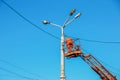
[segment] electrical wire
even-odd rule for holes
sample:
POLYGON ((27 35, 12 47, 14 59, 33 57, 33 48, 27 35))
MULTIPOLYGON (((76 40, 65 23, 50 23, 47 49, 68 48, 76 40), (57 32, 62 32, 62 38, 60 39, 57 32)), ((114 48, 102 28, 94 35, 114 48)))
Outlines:
POLYGON ((22 70, 22 71, 35 76, 38 77, 43 80, 48 80, 48 79, 41 76, 39 74, 33 73, 23 68, 9 62, 4 60, 0 59, 0 63, 1 62, 5 63, 11 66, 20 70, 22 70))
POLYGON ((83 41, 92 42, 99 43, 103 43, 116 44, 120 44, 120 42, 115 42, 103 41, 93 40, 81 38, 74 37, 66 35, 64 36, 69 37, 70 37, 74 39, 74 40, 78 39, 83 41))
MULTIPOLYGON (((3 0, 1 0, 4 4, 17 14, 19 16, 29 23, 37 28, 43 32, 51 36, 52 37, 56 38, 56 39, 60 40, 60 38, 44 30, 34 23, 28 19, 20 13, 6 2, 3 0)), ((80 38, 80 40, 85 41, 92 42, 101 43, 105 43, 114 44, 118 44, 119 43, 120 45, 120 42, 114 42, 104 41, 92 40, 80 38)))
MULTIPOLYGON (((0 1, 3 3, 13 11, 19 16, 26 21, 38 29, 52 37, 57 39, 59 40, 61 39, 56 36, 44 30, 34 23, 20 13, 10 5, 6 2, 3 0, 0 1)), ((25 69, 12 64, 6 61, 2 60, 0 60, 1 61, 10 65, 19 69, 23 70, 23 71, 33 75, 36 75, 38 77, 42 77, 39 75, 26 70, 25 69)), ((1 69, 8 72, 15 74, 14 72, 11 72, 2 68, 0 68, 1 69)), ((21 75, 16 74, 17 76, 21 76, 21 75)), ((30 78, 25 77, 26 78, 28 79, 30 78)), ((21 77, 23 77, 25 76, 23 76, 21 77)))
POLYGON ((5 74, 0 74, 0 78, 1 76, 4 77, 16 77, 16 76, 5 74))
POLYGON ((101 43, 105 43, 114 44, 120 44, 120 42, 114 42, 102 41, 92 40, 80 38, 80 40, 91 42, 101 43))
MULTIPOLYGON (((90 40, 78 38, 72 37, 74 41, 77 40, 82 40, 92 42, 105 43, 120 43, 120 42, 108 42, 100 41, 90 40)), ((116 70, 118 72, 119 71, 120 73, 120 69, 114 67, 109 65, 110 64, 108 64, 104 62, 105 64, 111 68, 112 69, 116 70)), ((87 53, 91 54, 91 53, 87 51, 87 50, 82 47, 81 48, 82 50, 87 53)), ((113 72, 114 73, 118 75, 119 77, 120 75, 120 74, 113 72)), ((66 35, 65 35, 67 37, 71 37, 66 35)), ((100 62, 103 62, 103 61, 100 60, 100 62)), ((99 60, 98 57, 97 59, 99 60)))
MULTIPOLYGON (((20 77, 13 75, 4 74, 0 74, 0 78, 1 77, 5 78, 3 77, 7 78, 5 77, 10 78, 16 78, 14 79, 19 78, 20 78, 20 77)), ((23 78, 22 77, 22 79, 23 79, 23 78)))
POLYGON ((4 4, 17 14, 19 16, 32 25, 43 32, 54 38, 59 39, 57 40, 61 39, 56 36, 44 30, 34 23, 24 16, 11 6, 6 2, 3 0, 1 0, 4 4))
MULTIPOLYGON (((27 18, 21 14, 11 6, 6 2, 3 0, 1 0, 4 4, 17 14, 19 16, 32 25, 36 27, 36 28, 49 35, 52 37, 56 38, 56 39, 60 40, 61 39, 56 36, 44 30, 34 23, 27 18)), ((120 43, 120 42, 112 42, 102 41, 92 40, 80 38, 80 40, 91 42, 102 43, 113 43, 111 44, 116 43, 114 44, 118 43, 116 44, 120 43)), ((20 77, 30 80, 36 80, 25 76, 23 76, 21 75, 10 71, 1 67, 0 68, 2 70, 8 72, 20 77)), ((14 65, 14 67, 15 67, 15 66, 14 65)), ((21 69, 22 69, 22 68, 21 67, 21 69)))
POLYGON ((25 76, 22 75, 11 71, 4 68, 0 67, 0 70, 7 72, 14 75, 19 77, 22 78, 29 80, 38 80, 40 79, 35 79, 25 76))

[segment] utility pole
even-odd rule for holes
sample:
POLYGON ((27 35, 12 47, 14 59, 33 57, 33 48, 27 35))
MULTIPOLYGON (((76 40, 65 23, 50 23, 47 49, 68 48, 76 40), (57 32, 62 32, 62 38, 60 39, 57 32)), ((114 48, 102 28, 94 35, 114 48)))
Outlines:
POLYGON ((54 26, 59 27, 61 30, 61 62, 60 67, 61 65, 61 71, 60 80, 66 80, 65 73, 65 62, 64 64, 65 60, 64 57, 65 59, 64 54, 65 54, 64 49, 64 40, 65 42, 64 37, 64 29, 67 25, 71 23, 77 18, 81 15, 80 14, 79 12, 74 18, 70 20, 70 17, 75 13, 76 9, 73 9, 70 13, 68 17, 66 19, 63 25, 62 26, 57 24, 55 24, 45 20, 44 19, 43 24, 50 24, 54 26))

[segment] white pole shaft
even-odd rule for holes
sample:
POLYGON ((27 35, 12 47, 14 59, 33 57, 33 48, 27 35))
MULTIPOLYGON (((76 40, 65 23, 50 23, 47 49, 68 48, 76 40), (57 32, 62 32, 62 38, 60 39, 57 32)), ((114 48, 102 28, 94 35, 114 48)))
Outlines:
POLYGON ((64 74, 65 70, 64 65, 65 67, 64 58, 64 29, 65 28, 61 27, 61 33, 62 31, 61 40, 61 73, 60 80, 65 80, 65 72, 64 74))

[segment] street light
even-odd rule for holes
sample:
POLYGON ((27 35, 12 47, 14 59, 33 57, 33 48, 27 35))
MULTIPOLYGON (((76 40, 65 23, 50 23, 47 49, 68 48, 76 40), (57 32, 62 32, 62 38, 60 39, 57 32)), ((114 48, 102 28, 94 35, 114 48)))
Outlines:
POLYGON ((75 15, 74 18, 67 22, 64 27, 71 23, 81 15, 81 13, 79 13, 75 15))
POLYGON ((61 71, 60 80, 65 80, 64 66, 64 52, 65 54, 64 49, 64 29, 67 25, 71 23, 82 14, 78 13, 77 16, 76 14, 74 18, 70 20, 70 17, 75 13, 76 9, 73 9, 70 13, 68 17, 66 19, 63 25, 62 26, 54 23, 52 23, 48 21, 44 20, 43 23, 44 24, 50 24, 54 26, 59 27, 61 30, 61 71))
POLYGON ((74 9, 70 12, 70 16, 71 16, 75 13, 76 9, 74 9))
POLYGON ((43 24, 50 24, 50 22, 49 22, 45 20, 44 19, 43 24))

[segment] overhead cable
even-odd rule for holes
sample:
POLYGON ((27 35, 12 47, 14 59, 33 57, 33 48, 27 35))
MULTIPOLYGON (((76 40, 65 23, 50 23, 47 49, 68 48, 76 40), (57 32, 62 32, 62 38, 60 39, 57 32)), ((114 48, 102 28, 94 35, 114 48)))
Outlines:
POLYGON ((43 80, 49 80, 43 77, 38 74, 31 72, 23 68, 9 62, 4 60, 0 59, 0 62, 7 64, 13 67, 23 71, 24 72, 35 76, 38 77, 43 80))
POLYGON ((4 4, 17 14, 19 16, 32 25, 43 32, 51 36, 52 37, 56 38, 57 39, 61 39, 56 36, 48 32, 41 28, 37 25, 24 16, 11 6, 6 2, 3 0, 1 0, 4 4))
POLYGON ((14 75, 19 77, 22 78, 29 80, 37 80, 39 79, 34 79, 20 74, 13 72, 4 68, 0 67, 0 70, 7 72, 14 75))
POLYGON ((81 38, 74 37, 66 35, 64 36, 69 37, 70 37, 74 39, 74 40, 78 40, 78 39, 82 41, 93 42, 98 43, 102 43, 115 44, 120 44, 120 42, 113 41, 115 42, 111 41, 105 41, 93 40, 81 38))
MULTIPOLYGON (((0 0, 13 11, 22 18, 29 23, 43 32, 51 36, 52 37, 56 38, 56 39, 60 40, 60 38, 48 32, 41 28, 37 25, 24 16, 16 10, 6 2, 4 0, 0 0)), ((114 42, 110 41, 112 42, 107 41, 103 41, 93 40, 80 38, 80 40, 90 42, 103 43, 107 43, 118 44, 119 43, 120 45, 120 42, 114 42)))
POLYGON ((118 44, 119 43, 120 45, 120 42, 115 42, 103 41, 92 40, 80 38, 80 40, 85 41, 91 42, 102 43, 108 43, 112 44, 110 43, 114 44, 118 44))

